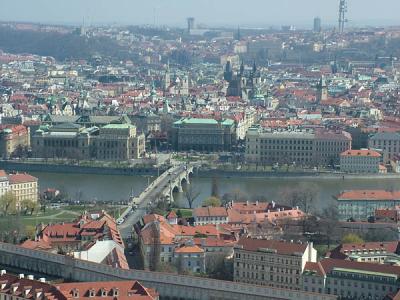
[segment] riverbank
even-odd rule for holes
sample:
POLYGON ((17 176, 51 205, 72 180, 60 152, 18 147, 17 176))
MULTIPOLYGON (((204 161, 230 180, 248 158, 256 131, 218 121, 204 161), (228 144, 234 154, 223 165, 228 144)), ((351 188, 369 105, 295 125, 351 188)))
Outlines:
POLYGON ((153 176, 157 176, 166 170, 166 168, 142 167, 109 167, 89 166, 85 166, 73 164, 65 164, 43 163, 37 163, 13 161, 6 161, 2 160, 0 163, 0 168, 10 172, 16 171, 17 172, 39 172, 58 173, 81 174, 88 174, 111 175, 123 175, 130 176, 134 175, 153 176))
MULTIPOLYGON (((169 168, 167 166, 156 168, 151 166, 145 167, 115 167, 85 166, 74 164, 61 164, 37 162, 6 161, 2 160, 0 163, 0 168, 10 172, 39 172, 56 173, 79 174, 113 175, 132 176, 157 176, 169 168)), ((195 177, 210 178, 216 177, 225 178, 237 177, 242 178, 268 179, 283 178, 324 179, 340 179, 344 180, 349 179, 369 179, 373 178, 380 179, 400 179, 400 174, 396 173, 384 174, 348 174, 336 172, 323 171, 325 172, 306 171, 302 172, 298 171, 250 171, 240 170, 234 171, 230 170, 198 168, 195 172, 195 177)))

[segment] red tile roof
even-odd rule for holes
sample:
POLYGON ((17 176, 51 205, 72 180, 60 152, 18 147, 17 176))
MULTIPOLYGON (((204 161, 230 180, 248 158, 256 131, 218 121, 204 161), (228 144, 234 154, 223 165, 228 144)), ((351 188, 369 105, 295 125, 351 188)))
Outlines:
POLYGON ((39 179, 26 173, 17 173, 15 174, 10 174, 9 177, 9 183, 12 184, 28 183, 33 182, 37 182, 38 180, 39 179))
POLYGON ((225 207, 198 207, 193 210, 193 215, 196 217, 227 217, 228 215, 225 207))
POLYGON ((342 153, 341 152, 341 156, 347 156, 358 157, 362 156, 369 157, 377 157, 377 158, 381 157, 381 154, 376 151, 370 150, 349 150, 342 153))
POLYGON ((242 246, 244 250, 249 251, 257 251, 261 248, 275 250, 278 254, 287 255, 293 255, 297 253, 303 254, 306 249, 308 244, 302 243, 304 244, 281 241, 250 238, 241 238, 237 244, 242 246))
POLYGON ((336 197, 339 201, 342 200, 400 200, 400 191, 396 191, 374 190, 349 190, 351 191, 347 191, 343 192, 337 196, 336 197))

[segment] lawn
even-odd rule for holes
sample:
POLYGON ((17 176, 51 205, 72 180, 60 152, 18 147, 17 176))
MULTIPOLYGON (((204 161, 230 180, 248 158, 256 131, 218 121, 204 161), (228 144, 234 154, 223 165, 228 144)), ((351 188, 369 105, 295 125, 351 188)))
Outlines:
POLYGON ((188 218, 192 217, 192 209, 178 208, 174 208, 173 211, 175 211, 176 214, 178 210, 180 210, 182 214, 183 219, 184 218, 188 218))

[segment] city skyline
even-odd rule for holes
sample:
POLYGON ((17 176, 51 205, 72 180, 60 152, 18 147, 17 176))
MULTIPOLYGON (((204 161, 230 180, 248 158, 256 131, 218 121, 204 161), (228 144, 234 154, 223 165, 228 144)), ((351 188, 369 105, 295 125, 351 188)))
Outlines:
MULTIPOLYGON (((325 1, 305 0, 301 2, 290 0, 283 0, 278 3, 270 0, 251 0, 246 2, 247 14, 243 13, 243 4, 236 0, 230 1, 226 0, 216 1, 209 0, 199 1, 190 0, 184 2, 177 0, 168 1, 152 0, 145 2, 122 0, 116 0, 112 4, 104 0, 96 1, 92 0, 82 1, 77 0, 58 2, 56 6, 49 0, 38 0, 34 2, 22 0, 4 1, 0 15, 0 21, 15 21, 69 24, 74 25, 83 23, 83 19, 87 25, 106 24, 117 24, 126 25, 149 24, 158 26, 167 25, 172 26, 185 27, 186 18, 190 16, 196 18, 196 23, 211 26, 235 26, 262 27, 288 25, 296 25, 302 27, 311 27, 313 18, 317 16, 321 17, 323 26, 331 26, 336 25, 338 16, 338 1, 334 0, 325 1)), ((384 0, 377 2, 370 0, 365 1, 359 0, 350 0, 348 4, 348 11, 349 27, 356 26, 398 25, 396 13, 400 8, 400 2, 393 0, 384 0), (375 14, 379 10, 379 17, 375 14)))

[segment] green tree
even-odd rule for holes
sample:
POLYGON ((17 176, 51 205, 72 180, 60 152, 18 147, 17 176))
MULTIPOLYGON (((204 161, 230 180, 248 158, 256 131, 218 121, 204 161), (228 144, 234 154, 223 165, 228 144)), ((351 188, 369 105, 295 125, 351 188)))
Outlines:
POLYGON ((0 210, 3 215, 14 214, 16 213, 17 207, 17 199, 15 195, 11 192, 7 192, 2 196, 0 198, 0 210))
POLYGON ((349 243, 356 244, 360 243, 364 243, 364 241, 361 237, 356 234, 352 233, 347 233, 349 234, 344 235, 342 239, 342 243, 344 244, 349 243))
POLYGON ((213 197, 212 196, 203 201, 203 206, 218 207, 222 206, 221 205, 221 200, 219 198, 213 197))

